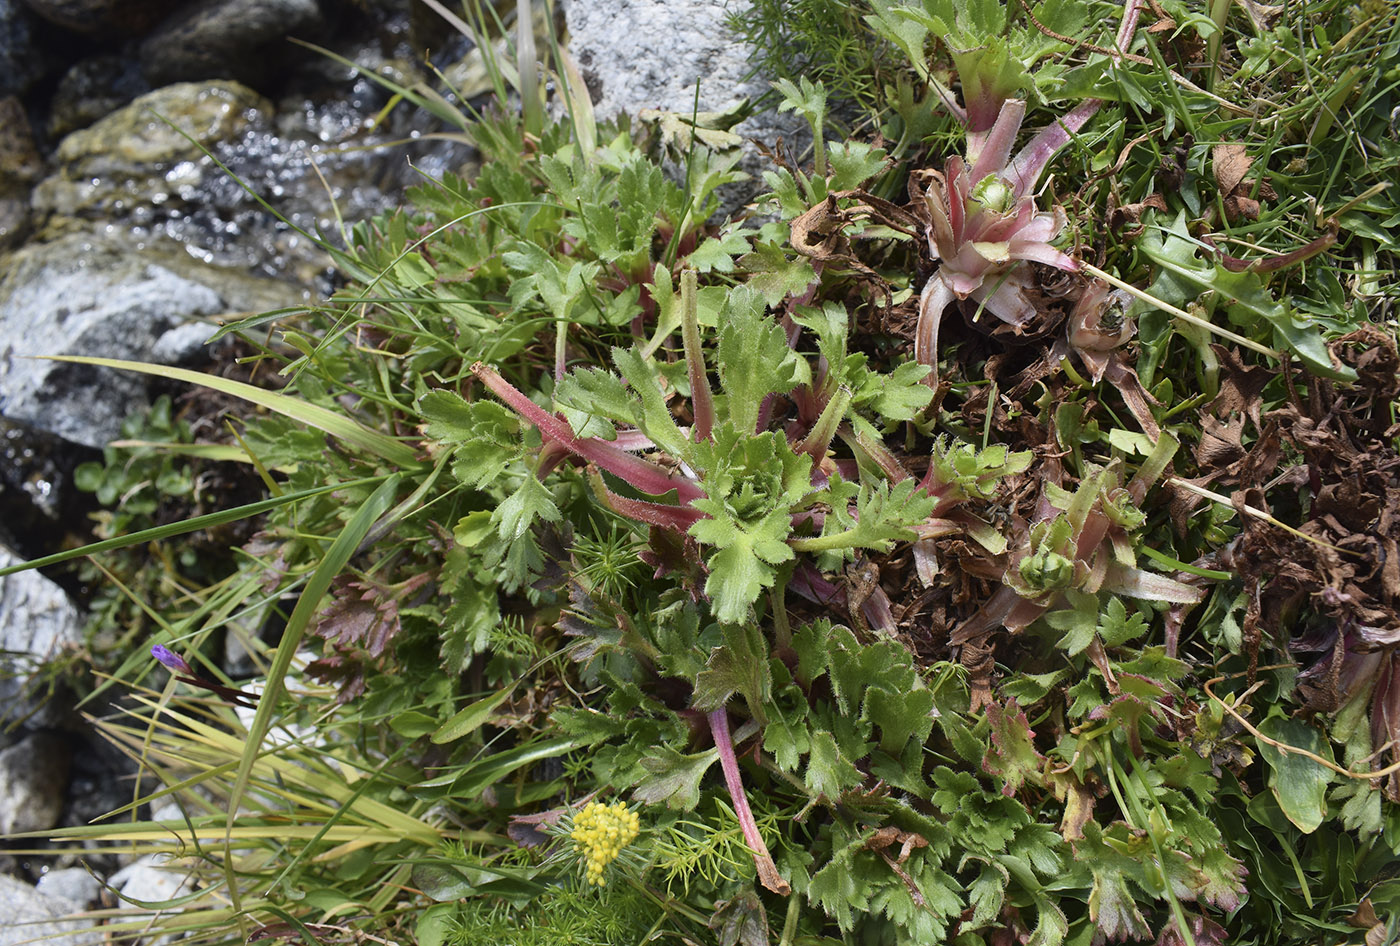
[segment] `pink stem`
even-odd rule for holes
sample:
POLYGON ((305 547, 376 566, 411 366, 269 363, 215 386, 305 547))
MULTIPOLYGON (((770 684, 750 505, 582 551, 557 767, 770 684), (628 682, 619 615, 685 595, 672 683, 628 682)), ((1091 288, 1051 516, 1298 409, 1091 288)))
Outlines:
POLYGON ((596 438, 577 438, 567 423, 537 405, 489 366, 479 362, 472 366, 473 373, 509 407, 524 419, 538 428, 543 436, 626 481, 645 493, 659 496, 675 488, 682 506, 704 496, 704 491, 693 481, 673 477, 663 469, 596 438))
POLYGON ((682 333, 688 380, 691 390, 694 435, 697 441, 710 441, 714 418, 712 394, 706 374, 706 366, 701 346, 698 322, 698 293, 696 272, 687 269, 681 276, 682 333))
POLYGON ((1103 104, 1103 100, 1087 99, 1075 107, 1072 111, 1040 131, 1016 156, 1007 167, 1004 177, 1012 185, 1014 196, 1018 199, 1032 192, 1041 174, 1051 158, 1092 118, 1103 104))
MULTIPOLYGON (((1005 176, 1013 186, 1015 196, 1019 198, 1031 192, 1050 158, 1074 136, 1102 106, 1103 100, 1087 99, 1057 122, 1041 130, 1018 154, 1008 167, 1005 176)), ((1123 15, 1116 38, 1116 46, 1120 53, 1128 52, 1138 23, 1142 0, 1126 0, 1123 15)))
POLYGON ((726 709, 722 707, 707 714, 708 720, 727 786, 745 841, 751 850, 760 880, 766 888, 775 893, 786 896, 791 892, 790 885, 780 876, 761 836, 746 798, 731 735, 726 709))
POLYGON ((924 381, 929 387, 937 389, 937 368, 939 327, 944 310, 951 304, 955 296, 950 287, 937 271, 928 281, 921 294, 914 343, 915 360, 931 369, 924 381))
POLYGON ((590 482, 595 492, 604 503, 615 511, 629 518, 646 524, 671 529, 684 535, 697 520, 707 518, 705 514, 689 506, 674 506, 620 496, 609 489, 595 467, 590 467, 590 482))

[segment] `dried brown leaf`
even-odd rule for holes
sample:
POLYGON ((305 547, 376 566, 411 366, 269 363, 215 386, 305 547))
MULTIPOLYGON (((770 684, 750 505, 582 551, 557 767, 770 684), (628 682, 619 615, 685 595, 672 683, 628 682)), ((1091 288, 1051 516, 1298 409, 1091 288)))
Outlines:
POLYGON ((1141 229, 1141 220, 1146 210, 1157 210, 1165 213, 1168 209, 1163 194, 1153 193, 1141 201, 1120 206, 1112 206, 1108 212, 1107 221, 1109 228, 1114 231, 1124 230, 1127 236, 1135 236, 1141 229))
POLYGON ((1246 148, 1243 144, 1231 143, 1221 143, 1213 147, 1212 152, 1213 171, 1220 193, 1227 195, 1232 194, 1243 181, 1252 164, 1252 160, 1248 157, 1246 148))

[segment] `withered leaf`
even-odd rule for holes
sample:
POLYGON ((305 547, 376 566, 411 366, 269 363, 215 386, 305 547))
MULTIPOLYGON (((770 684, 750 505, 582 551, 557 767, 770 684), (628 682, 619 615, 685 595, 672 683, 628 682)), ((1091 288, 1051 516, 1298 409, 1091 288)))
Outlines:
POLYGON ((1222 143, 1214 146, 1212 150, 1213 170, 1220 192, 1227 195, 1232 194, 1243 181, 1253 162, 1248 156, 1244 145, 1235 143, 1222 143))
POLYGON ((322 657, 307 664, 306 673, 321 683, 335 684, 339 687, 335 700, 336 704, 345 704, 364 694, 366 687, 366 665, 362 660, 337 652, 322 657))
POLYGON ((733 898, 716 903, 714 911, 708 922, 710 929, 715 932, 720 946, 765 946, 772 941, 766 912, 756 892, 750 889, 739 893, 733 898))
POLYGON ((900 853, 895 863, 902 864, 907 860, 912 850, 928 846, 928 840, 919 834, 905 831, 895 826, 883 826, 865 841, 865 847, 870 850, 882 851, 895 844, 900 844, 900 853))
POLYGON ((1141 220, 1145 212, 1151 208, 1166 213, 1167 207, 1164 197, 1159 193, 1153 193, 1141 201, 1110 208, 1107 217, 1107 222, 1110 229, 1116 231, 1122 230, 1127 226, 1126 235, 1133 236, 1141 227, 1141 220))
MULTIPOLYGON (((1260 202, 1251 195, 1252 188, 1244 183, 1254 161, 1248 156, 1245 145, 1234 143, 1221 143, 1212 148, 1213 171, 1222 197, 1227 218, 1232 221, 1243 219, 1257 219, 1260 207, 1260 202)), ((1273 200, 1277 195, 1266 182, 1261 182, 1258 192, 1259 197, 1273 200)))
POLYGON ((1271 31, 1274 25, 1284 10, 1284 6, 1261 3, 1256 0, 1237 0, 1250 18, 1256 32, 1264 33, 1271 31))
POLYGON ((398 609, 398 596, 410 594, 429 580, 429 574, 419 574, 395 589, 387 589, 365 581, 337 580, 332 603, 320 613, 310 632, 340 645, 362 647, 372 659, 380 657, 401 628, 398 609))

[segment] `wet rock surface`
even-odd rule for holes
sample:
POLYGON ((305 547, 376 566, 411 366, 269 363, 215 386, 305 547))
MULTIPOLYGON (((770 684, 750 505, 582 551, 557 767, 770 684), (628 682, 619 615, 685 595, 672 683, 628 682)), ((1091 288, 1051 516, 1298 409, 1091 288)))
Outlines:
POLYGON ((135 61, 113 54, 104 54, 79 61, 65 72, 49 104, 49 116, 46 129, 49 139, 55 141, 74 131, 87 127, 151 89, 135 61))
POLYGON ((73 472, 80 463, 100 459, 100 453, 28 424, 0 416, 0 508, 7 512, 0 520, 0 544, 24 559, 35 559, 51 552, 56 546, 80 543, 92 529, 88 515, 94 508, 93 501, 73 488, 73 472))
POLYGON ((43 164, 26 114, 20 100, 13 96, 0 98, 0 251, 17 244, 27 235, 29 228, 29 189, 42 173, 43 164))
POLYGON ((247 127, 271 106, 253 90, 232 81, 216 81, 205 83, 178 83, 146 94, 93 124, 64 138, 53 157, 58 170, 39 185, 32 200, 37 213, 49 217, 113 220, 127 215, 131 205, 165 202, 172 186, 178 191, 181 182, 179 164, 199 159, 205 150, 225 140, 240 138, 247 127))
POLYGON ((404 186, 426 174, 439 174, 464 156, 465 148, 439 144, 403 147, 394 127, 369 133, 366 122, 388 97, 371 80, 341 74, 347 98, 321 105, 304 89, 293 89, 275 104, 246 86, 227 80, 175 84, 144 94, 90 126, 65 136, 54 154, 52 172, 33 190, 33 226, 41 240, 101 223, 127 231, 138 241, 165 237, 185 245, 200 260, 293 280, 324 293, 329 287, 328 257, 317 241, 323 233, 333 242, 340 217, 352 220, 392 207, 404 186))
POLYGON ((45 72, 45 56, 35 47, 36 17, 18 0, 0 0, 0 96, 20 94, 28 90, 45 72))
POLYGON ((120 36, 138 35, 153 26, 177 6, 180 0, 25 0, 28 6, 41 17, 54 24, 80 34, 114 33, 120 36))

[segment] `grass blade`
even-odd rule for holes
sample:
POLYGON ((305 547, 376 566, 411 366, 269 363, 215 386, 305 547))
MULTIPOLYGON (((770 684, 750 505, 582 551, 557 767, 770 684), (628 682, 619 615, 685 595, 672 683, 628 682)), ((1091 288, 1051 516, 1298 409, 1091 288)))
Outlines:
POLYGON ((401 467, 416 467, 420 465, 415 450, 398 440, 370 429, 339 413, 289 396, 241 382, 180 368, 147 363, 83 356, 49 356, 47 360, 90 365, 142 373, 203 386, 247 401, 327 433, 348 444, 401 467))
POLYGON ((25 570, 46 567, 74 559, 143 543, 157 541, 257 515, 283 505, 337 490, 350 488, 379 481, 384 477, 370 477, 314 488, 267 499, 217 512, 155 527, 126 535, 112 538, 0 569, 0 577, 25 570))
POLYGON ((253 768, 261 750, 261 745, 270 728, 284 688, 284 679, 309 624, 324 595, 379 518, 391 508, 401 477, 396 474, 387 478, 356 512, 332 544, 321 563, 311 575, 288 621, 267 676, 267 681, 248 733, 247 744, 236 775, 228 806, 230 814, 225 830, 225 869, 229 875, 229 887, 235 909, 240 909, 231 848, 236 827, 233 813, 237 812, 250 783, 253 768))

